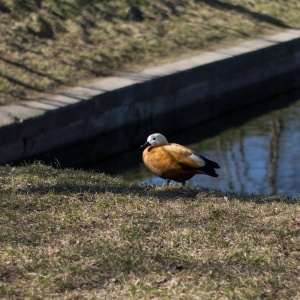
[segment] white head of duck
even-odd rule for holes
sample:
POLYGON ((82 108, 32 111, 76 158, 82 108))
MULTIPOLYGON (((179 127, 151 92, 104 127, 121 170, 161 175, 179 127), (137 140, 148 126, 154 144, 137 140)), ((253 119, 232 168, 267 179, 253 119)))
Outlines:
POLYGON ((149 135, 145 144, 144 144, 140 147, 144 148, 148 146, 154 147, 161 146, 169 144, 165 136, 159 133, 156 133, 149 135))

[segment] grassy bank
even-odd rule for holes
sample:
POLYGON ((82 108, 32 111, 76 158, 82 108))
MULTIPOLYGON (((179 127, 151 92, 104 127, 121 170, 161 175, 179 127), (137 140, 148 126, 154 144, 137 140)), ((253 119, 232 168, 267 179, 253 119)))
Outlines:
POLYGON ((239 1, 231 0, 191 0, 141 1, 135 0, 91 1, 69 0, 60 1, 48 0, 0 0, 0 105, 13 103, 17 101, 33 99, 44 96, 48 92, 57 92, 71 86, 84 83, 97 77, 134 71, 147 65, 159 64, 167 60, 172 60, 222 46, 232 44, 244 39, 249 39, 289 28, 300 26, 300 4, 299 0, 273 1, 245 0, 239 1))
POLYGON ((101 174, 69 170, 60 170, 38 164, 25 167, 0 167, 0 203, 1 207, 0 222, 0 299, 199 299, 300 299, 299 279, 300 237, 300 201, 292 198, 243 195, 232 195, 196 187, 164 186, 145 186, 135 182, 128 183, 119 178, 113 178, 101 174))

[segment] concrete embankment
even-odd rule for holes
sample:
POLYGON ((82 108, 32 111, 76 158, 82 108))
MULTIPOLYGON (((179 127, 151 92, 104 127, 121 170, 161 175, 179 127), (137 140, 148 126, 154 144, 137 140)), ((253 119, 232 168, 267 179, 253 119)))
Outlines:
MULTIPOLYGON (((38 101, 21 102, 15 105, 0 107, 0 164, 6 163, 38 155, 54 149, 67 146, 96 136, 100 137, 97 147, 102 158, 124 151, 139 143, 136 132, 128 132, 132 138, 118 142, 108 144, 105 136, 127 126, 135 126, 134 131, 141 125, 162 115, 169 114, 168 125, 164 124, 164 132, 182 129, 188 126, 209 120, 240 107, 267 100, 279 94, 300 88, 300 30, 289 30, 279 34, 243 43, 237 46, 206 53, 192 58, 145 70, 141 72, 118 77, 112 77, 83 86, 77 87, 63 93, 38 101)), ((150 128, 158 132, 160 123, 150 128)), ((150 132, 143 132, 145 138, 150 132)))

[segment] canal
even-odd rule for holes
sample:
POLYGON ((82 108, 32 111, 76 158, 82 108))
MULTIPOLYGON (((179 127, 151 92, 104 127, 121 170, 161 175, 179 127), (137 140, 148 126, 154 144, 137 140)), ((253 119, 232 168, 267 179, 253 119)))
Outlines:
MULTIPOLYGON (((187 130, 171 135, 166 135, 169 141, 183 144, 189 147, 210 159, 218 162, 221 167, 218 179, 198 174, 186 183, 189 184, 232 192, 243 192, 259 194, 282 194, 296 197, 300 196, 300 99, 291 102, 288 98, 284 97, 279 99, 275 99, 253 107, 240 110, 229 114, 211 122, 195 126, 187 130)), ((89 168, 110 174, 123 176, 127 180, 138 180, 143 183, 150 184, 164 184, 164 180, 152 175, 143 164, 141 159, 142 149, 137 148, 120 156, 109 159, 104 162, 89 164, 89 168)), ((154 132, 145 132, 141 145, 145 142, 147 136, 154 132)))

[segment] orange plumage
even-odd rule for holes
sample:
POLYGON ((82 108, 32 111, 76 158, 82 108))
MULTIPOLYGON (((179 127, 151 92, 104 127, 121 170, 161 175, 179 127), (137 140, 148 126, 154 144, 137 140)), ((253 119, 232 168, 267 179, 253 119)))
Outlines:
POLYGON ((218 164, 208 159, 188 148, 178 144, 172 143, 168 143, 167 139, 162 134, 156 133, 149 136, 146 143, 141 147, 147 147, 143 152, 143 161, 152 173, 164 179, 177 181, 178 182, 184 182, 197 174, 205 174, 214 177, 218 176, 214 169, 220 168, 218 164))

